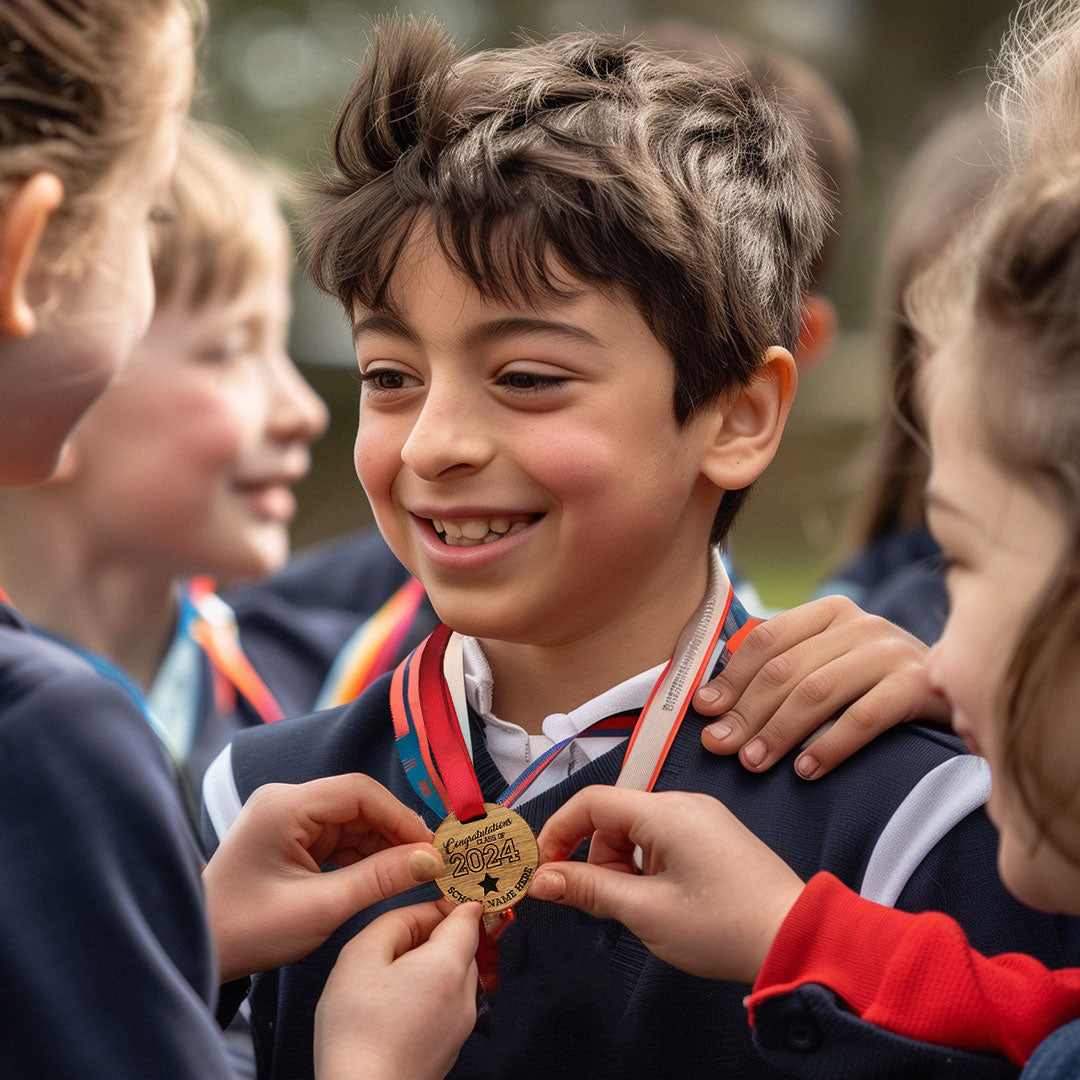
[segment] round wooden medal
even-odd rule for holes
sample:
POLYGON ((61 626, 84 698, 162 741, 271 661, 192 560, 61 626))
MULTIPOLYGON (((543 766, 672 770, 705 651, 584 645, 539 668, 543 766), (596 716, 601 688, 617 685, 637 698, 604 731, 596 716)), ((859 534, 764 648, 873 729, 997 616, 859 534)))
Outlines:
POLYGON ((457 904, 479 900, 487 911, 496 911, 510 907, 522 898, 538 865, 538 846, 530 826, 514 811, 497 804, 485 803, 483 817, 462 824, 454 815, 448 816, 437 829, 432 842, 444 857, 444 873, 435 881, 445 896, 457 904))

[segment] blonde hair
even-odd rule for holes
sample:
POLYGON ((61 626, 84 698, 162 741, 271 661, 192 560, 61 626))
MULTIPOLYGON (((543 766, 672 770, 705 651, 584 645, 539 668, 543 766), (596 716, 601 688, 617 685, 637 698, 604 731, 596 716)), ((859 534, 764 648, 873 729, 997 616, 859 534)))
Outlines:
POLYGON ((1040 729, 1056 721, 1052 698, 1064 672, 1074 670, 1080 645, 1080 5, 1057 2, 1023 7, 1000 56, 993 96, 1010 152, 1010 170, 964 242, 911 290, 911 314, 930 351, 940 355, 943 345, 965 340, 964 361, 972 364, 979 393, 974 405, 978 429, 988 452, 1021 482, 1048 492, 1063 514, 1066 534, 1064 550, 1006 668, 999 701, 1004 771, 1043 836, 1062 854, 1080 864, 1080 856, 1064 838, 1062 813, 1068 806, 1074 814, 1078 775, 1040 761, 1040 729))
POLYGON ((276 206, 279 188, 271 171, 245 150, 239 140, 222 130, 188 120, 181 135, 177 164, 170 188, 170 204, 176 220, 159 232, 152 263, 158 305, 176 298, 183 287, 182 301, 195 310, 213 296, 232 300, 266 269, 271 238, 266 235, 265 206, 276 206))
POLYGON ((198 35, 205 13, 204 0, 20 0, 0 6, 0 203, 7 199, 14 187, 40 171, 54 172, 64 184, 66 198, 45 239, 54 257, 78 235, 86 232, 94 219, 94 197, 132 146, 145 136, 148 124, 156 118, 158 103, 146 47, 171 13, 186 13, 198 35))

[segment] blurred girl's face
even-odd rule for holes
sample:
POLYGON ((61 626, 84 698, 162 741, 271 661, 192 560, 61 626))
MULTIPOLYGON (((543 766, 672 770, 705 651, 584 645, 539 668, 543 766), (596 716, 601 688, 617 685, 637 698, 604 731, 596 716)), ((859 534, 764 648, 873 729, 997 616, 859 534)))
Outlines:
POLYGON ((190 24, 181 13, 169 16, 153 44, 156 62, 147 61, 146 69, 162 80, 161 113, 156 123, 148 123, 146 135, 117 166, 98 194, 98 218, 87 249, 79 253, 86 270, 51 283, 48 265, 35 264, 28 284, 31 302, 36 301, 37 329, 25 340, 6 340, 0 397, 0 486, 42 481, 52 472, 64 443, 74 425, 121 368, 148 327, 153 308, 153 283, 150 264, 151 233, 166 201, 181 126, 190 98, 193 67, 190 24))
MULTIPOLYGON (((946 557, 950 614, 941 639, 932 651, 927 668, 932 685, 947 698, 953 710, 953 725, 972 750, 988 758, 994 787, 986 809, 1000 832, 999 871, 1008 889, 1029 905, 1053 911, 1080 912, 1080 871, 1047 842, 1036 843, 1038 830, 1002 768, 1002 681, 1019 639, 1048 584, 1065 544, 1065 524, 1049 493, 1033 481, 1020 480, 991 457, 978 435, 975 403, 979 390, 970 359, 956 343, 932 356, 924 375, 923 386, 933 463, 927 490, 927 520, 946 557)), ((1055 692, 1055 715, 1042 719, 1030 738, 1039 740, 1034 759, 1039 777, 1055 777, 1074 767, 1076 723, 1080 718, 1080 679, 1065 671, 1055 692)), ((1074 805, 1075 829, 1060 821, 1080 856, 1080 813, 1074 805)))
POLYGON ((291 254, 285 229, 268 197, 257 232, 266 239, 262 269, 235 298, 213 297, 195 309, 188 304, 183 273, 175 296, 156 311, 150 328, 129 365, 78 428, 71 443, 70 482, 76 520, 99 558, 148 569, 166 579, 202 572, 227 582, 262 576, 279 567, 288 555, 288 528, 296 509, 291 487, 309 471, 309 443, 326 429, 326 407, 302 379, 286 352, 291 254))

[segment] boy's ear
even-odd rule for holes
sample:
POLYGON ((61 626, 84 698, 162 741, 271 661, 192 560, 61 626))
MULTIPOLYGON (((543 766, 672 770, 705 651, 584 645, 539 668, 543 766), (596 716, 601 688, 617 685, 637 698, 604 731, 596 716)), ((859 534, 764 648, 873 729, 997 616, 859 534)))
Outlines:
POLYGON ((0 212, 0 333, 15 339, 28 338, 37 328, 37 318, 29 300, 27 286, 45 228, 50 217, 62 203, 64 196, 63 184, 54 173, 42 172, 27 179, 18 187, 9 203, 0 212))
POLYGON ((836 334, 837 318, 835 307, 827 298, 820 294, 809 294, 804 298, 800 332, 794 356, 799 370, 804 373, 814 367, 827 353, 831 347, 836 334))
POLYGON ((749 384, 735 390, 732 396, 719 405, 714 413, 716 424, 712 441, 707 450, 702 472, 714 485, 723 490, 738 490, 752 484, 769 464, 775 454, 793 402, 798 379, 796 363, 789 351, 781 346, 772 346, 765 352, 761 366, 749 384))

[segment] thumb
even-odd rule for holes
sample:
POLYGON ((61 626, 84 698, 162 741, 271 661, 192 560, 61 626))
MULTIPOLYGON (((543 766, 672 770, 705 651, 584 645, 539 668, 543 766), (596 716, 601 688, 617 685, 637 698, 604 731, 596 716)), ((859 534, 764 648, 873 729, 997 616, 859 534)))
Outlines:
POLYGON ((598 918, 616 919, 632 929, 638 912, 648 904, 649 883, 645 877, 586 863, 572 862, 542 864, 533 877, 527 892, 531 897, 571 906, 598 918))
POLYGON ((311 901, 318 904, 324 916, 340 924, 357 912, 377 902, 390 898, 433 878, 443 871, 442 859, 430 844, 416 843, 396 846, 371 854, 357 863, 313 876, 310 891, 311 901))

